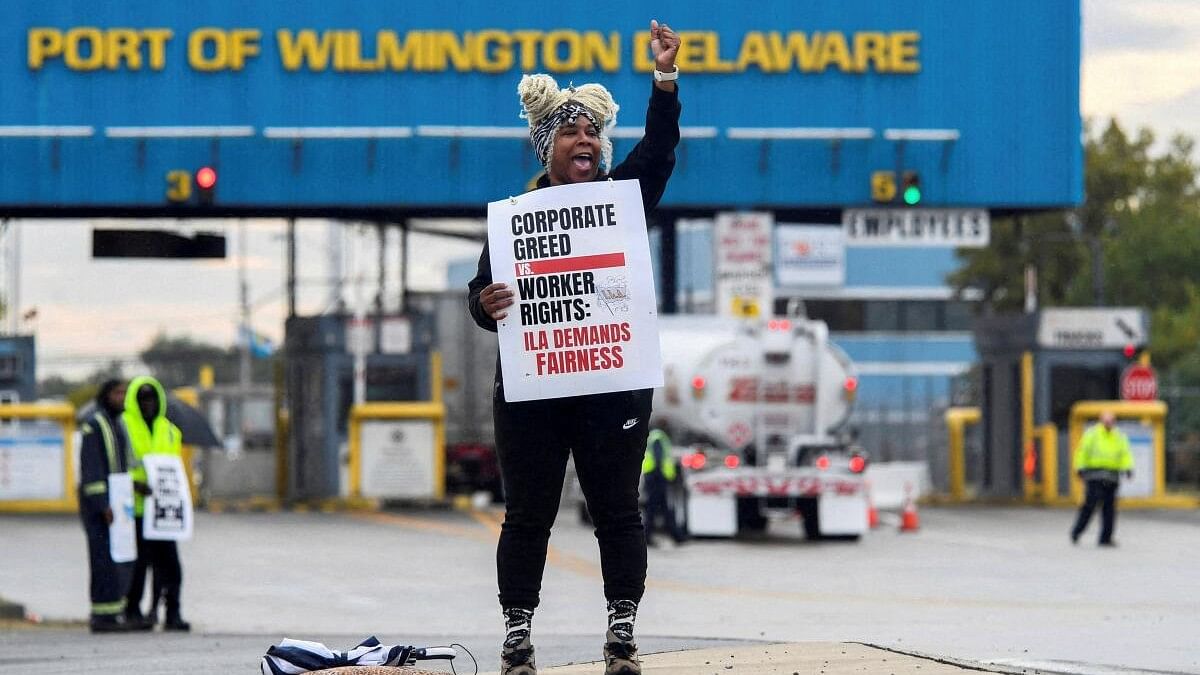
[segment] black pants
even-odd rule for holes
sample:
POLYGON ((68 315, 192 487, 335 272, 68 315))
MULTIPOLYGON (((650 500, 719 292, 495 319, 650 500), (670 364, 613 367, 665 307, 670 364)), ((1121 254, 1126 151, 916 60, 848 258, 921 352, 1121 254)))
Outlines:
POLYGON ((1103 480, 1087 480, 1086 485, 1086 495, 1085 500, 1078 513, 1076 521, 1072 531, 1072 538, 1077 539, 1086 528, 1097 505, 1101 504, 1101 513, 1102 523, 1099 541, 1103 543, 1111 542, 1116 520, 1116 509, 1115 504, 1119 483, 1103 480))
POLYGON ((648 544, 653 542, 657 522, 663 522, 672 539, 676 542, 682 542, 685 537, 679 525, 673 508, 668 497, 669 484, 662 478, 648 477, 646 487, 646 499, 644 521, 645 534, 648 544))
POLYGON ((80 514, 87 541, 89 558, 91 617, 95 619, 114 618, 123 612, 131 567, 128 563, 116 563, 112 560, 110 550, 109 527, 102 512, 89 509, 85 506, 81 506, 80 514))
POLYGON ((502 385, 497 385, 494 400, 494 419, 497 449, 505 494, 505 516, 497 551, 499 598, 502 607, 537 608, 545 565, 550 531, 559 509, 568 454, 572 455, 598 541, 606 599, 641 600, 645 585, 647 557, 645 537, 638 502, 638 488, 647 435, 652 391, 645 390, 516 403, 504 402, 502 385))
POLYGON ((139 612, 148 568, 153 570, 153 592, 149 615, 154 618, 157 614, 160 598, 164 600, 166 605, 167 617, 178 616, 182 574, 176 543, 172 541, 152 540, 144 539, 142 531, 142 524, 139 519, 136 527, 138 556, 132 572, 132 577, 127 598, 127 612, 135 615, 139 612))

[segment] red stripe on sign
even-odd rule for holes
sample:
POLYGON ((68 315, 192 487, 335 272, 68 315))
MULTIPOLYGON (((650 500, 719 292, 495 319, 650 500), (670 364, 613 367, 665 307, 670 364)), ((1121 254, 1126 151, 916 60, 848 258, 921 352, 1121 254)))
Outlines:
POLYGON ((596 254, 595 255, 533 261, 530 262, 530 274, 547 274, 625 266, 625 257, 623 253, 596 254))

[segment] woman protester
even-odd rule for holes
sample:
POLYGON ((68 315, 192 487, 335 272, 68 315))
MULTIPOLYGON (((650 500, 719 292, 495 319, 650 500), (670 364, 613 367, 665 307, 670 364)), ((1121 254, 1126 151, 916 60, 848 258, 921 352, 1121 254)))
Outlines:
MULTIPOLYGON (((493 404, 497 449, 506 499, 505 514, 497 551, 499 598, 507 630, 501 653, 502 675, 537 675, 530 635, 533 613, 538 605, 550 531, 558 510, 568 453, 572 455, 598 540, 608 617, 605 647, 606 675, 640 675, 641 669, 633 634, 637 609, 645 588, 647 552, 638 501, 638 488, 651 408, 652 390, 636 390, 508 403, 498 362, 493 404)), ((679 140, 676 55, 681 41, 671 27, 651 20, 651 45, 656 65, 643 138, 619 165, 612 167, 612 144, 606 133, 614 124, 618 107, 608 90, 596 83, 562 89, 547 75, 524 75, 518 87, 524 117, 528 120, 532 145, 545 170, 536 188, 600 180, 638 179, 647 214, 658 204, 675 164, 674 150, 679 140)), ((513 292, 503 283, 493 283, 488 249, 485 243, 475 277, 469 284, 469 309, 478 326, 493 332, 514 303, 513 292)))

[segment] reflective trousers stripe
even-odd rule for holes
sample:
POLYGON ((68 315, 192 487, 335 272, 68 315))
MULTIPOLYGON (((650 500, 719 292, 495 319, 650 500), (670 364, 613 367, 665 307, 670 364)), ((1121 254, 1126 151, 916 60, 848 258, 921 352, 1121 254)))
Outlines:
POLYGON ((93 496, 107 493, 107 481, 97 481, 88 483, 83 486, 83 493, 88 496, 93 496))
POLYGON ((91 615, 108 615, 117 614, 124 611, 126 604, 126 600, 122 598, 121 600, 104 603, 91 603, 91 615))

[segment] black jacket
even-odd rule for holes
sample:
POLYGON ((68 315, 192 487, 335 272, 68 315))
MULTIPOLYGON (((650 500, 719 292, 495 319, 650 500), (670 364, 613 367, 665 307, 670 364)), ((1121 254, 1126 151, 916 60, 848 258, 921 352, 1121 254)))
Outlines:
MULTIPOLYGON (((675 164, 674 150, 680 139, 679 124, 681 106, 678 99, 678 91, 666 92, 653 85, 647 111, 644 137, 609 174, 599 174, 595 180, 612 180, 639 179, 646 216, 659 204, 675 164)), ((482 290, 492 283, 488 245, 485 240, 476 275, 469 283, 468 307, 473 318, 480 327, 493 332, 497 331, 497 324, 482 308, 479 296, 482 290)), ((549 177, 543 174, 538 181, 537 188, 549 187, 549 177)), ((497 366, 497 379, 501 378, 498 361, 497 366)))
POLYGON ((81 427, 82 439, 80 450, 80 508, 92 513, 102 513, 109 505, 107 482, 109 474, 128 471, 130 453, 127 435, 120 419, 109 415, 100 404, 94 413, 81 427))

